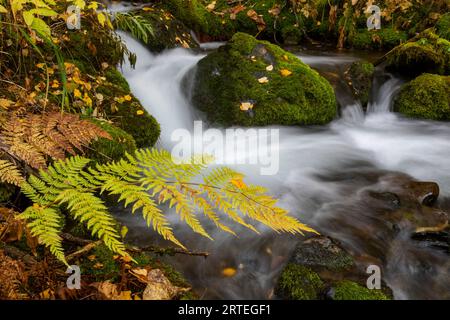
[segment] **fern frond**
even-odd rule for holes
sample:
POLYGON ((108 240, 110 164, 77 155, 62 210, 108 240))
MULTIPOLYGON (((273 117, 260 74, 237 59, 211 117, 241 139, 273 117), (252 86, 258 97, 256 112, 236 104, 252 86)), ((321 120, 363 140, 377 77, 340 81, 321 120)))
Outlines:
POLYGON ((135 38, 147 44, 149 40, 149 36, 154 37, 154 32, 152 24, 146 19, 139 15, 127 13, 116 13, 114 21, 115 27, 124 31, 130 32, 133 36, 135 38))
POLYGON ((62 223, 60 214, 57 209, 50 207, 42 207, 35 204, 27 209, 17 217, 28 221, 27 225, 30 230, 31 235, 38 238, 41 244, 49 248, 51 253, 58 259, 67 265, 68 265, 65 259, 64 252, 62 245, 62 239, 60 236, 60 230, 62 223))
POLYGON ((78 149, 81 153, 94 139, 101 138, 111 139, 110 135, 90 121, 81 119, 77 115, 57 112, 43 114, 29 114, 24 117, 14 116, 7 121, 0 132, 1 142, 1 149, 13 157, 23 161, 32 167, 38 169, 46 167, 47 157, 54 159, 64 159, 67 153, 74 155, 78 149))
MULTIPOLYGON (((134 155, 127 155, 125 159, 118 161, 86 168, 90 160, 79 156, 57 161, 46 170, 40 170, 39 176, 31 176, 22 186, 22 191, 40 208, 64 206, 76 220, 86 224, 93 235, 103 240, 112 251, 127 256, 125 245, 121 241, 116 226, 116 222, 99 196, 102 192, 119 196, 118 201, 123 202, 125 207, 132 205, 132 213, 141 211, 146 223, 164 238, 184 248, 175 236, 169 222, 158 205, 168 204, 169 208, 174 208, 180 219, 195 232, 212 240, 212 238, 199 219, 201 213, 219 229, 235 235, 234 231, 221 222, 220 211, 232 221, 258 233, 256 228, 246 220, 252 220, 263 224, 278 232, 300 233, 304 231, 313 232, 315 231, 289 215, 286 210, 277 206, 277 200, 267 195, 267 190, 261 186, 248 185, 243 182, 243 175, 229 168, 218 168, 205 175, 202 183, 191 180, 199 181, 200 175, 206 170, 206 164, 201 161, 180 164, 174 160, 169 152, 156 150, 137 150, 134 155)), ((52 250, 61 257, 61 252, 57 250, 57 244, 53 237, 41 241, 54 245, 52 250)), ((26 214, 33 221, 39 220, 37 215, 26 214)), ((43 233, 37 232, 38 237, 43 238, 43 233)))
POLYGON ((14 164, 9 161, 0 159, 0 181, 19 186, 25 181, 19 169, 14 164))
POLYGON ((75 219, 86 224, 87 228, 92 232, 92 235, 102 239, 106 246, 112 251, 127 257, 128 255, 125 250, 125 245, 120 240, 120 236, 116 228, 116 221, 108 212, 107 208, 101 200, 93 194, 86 192, 81 192, 75 189, 65 189, 56 197, 56 201, 61 205, 65 204, 75 219))

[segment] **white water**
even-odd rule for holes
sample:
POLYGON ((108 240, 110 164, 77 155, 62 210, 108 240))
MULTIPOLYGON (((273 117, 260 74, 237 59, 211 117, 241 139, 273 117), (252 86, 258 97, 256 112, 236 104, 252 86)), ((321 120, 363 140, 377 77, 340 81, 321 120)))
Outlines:
MULTIPOLYGON (((269 187, 274 195, 280 197, 282 205, 290 209, 293 215, 319 229, 328 231, 352 248, 359 248, 359 243, 327 222, 337 205, 351 207, 350 200, 355 200, 360 190, 375 186, 370 182, 358 184, 365 172, 377 171, 381 176, 384 170, 398 171, 409 175, 416 179, 437 182, 441 188, 441 195, 448 196, 450 192, 450 125, 446 123, 405 119, 389 111, 393 96, 401 83, 399 79, 392 78, 379 87, 366 116, 357 102, 344 109, 342 117, 323 127, 280 127, 280 172, 275 176, 261 176, 257 166, 238 166, 238 170, 245 173, 251 181, 269 187), (346 179, 325 182, 323 177, 348 174, 346 179), (348 182, 353 179, 355 183, 350 188, 348 182)), ((197 288, 205 288, 204 297, 221 298, 270 298, 274 279, 295 244, 295 239, 289 236, 275 237, 268 231, 262 238, 244 233, 238 240, 219 233, 214 234, 216 241, 212 242, 191 236, 181 225, 177 231, 182 232, 184 239, 192 249, 206 250, 212 253, 206 262, 190 257, 174 260, 197 288), (228 266, 239 267, 238 275, 231 279, 220 277, 220 269, 228 266)), ((184 49, 171 50, 158 55, 151 54, 140 44, 125 34, 121 34, 130 50, 137 53, 137 68, 123 67, 123 72, 136 96, 161 125, 162 131, 159 146, 170 150, 174 143, 169 140, 173 130, 181 128, 192 130, 193 121, 201 118, 201 114, 194 110, 182 92, 181 83, 184 76, 205 55, 193 53, 184 49)), ((399 283, 397 274, 406 270, 394 268, 386 280, 393 288, 397 298, 410 298, 421 297, 415 290, 410 292, 411 284, 399 283)), ((339 68, 355 59, 307 56, 303 60, 314 68, 324 64, 339 68)), ((439 279, 449 281, 449 270, 443 270, 439 279)), ((410 282, 414 282, 414 274, 409 274, 410 282)), ((149 232, 136 227, 139 232, 149 232)))

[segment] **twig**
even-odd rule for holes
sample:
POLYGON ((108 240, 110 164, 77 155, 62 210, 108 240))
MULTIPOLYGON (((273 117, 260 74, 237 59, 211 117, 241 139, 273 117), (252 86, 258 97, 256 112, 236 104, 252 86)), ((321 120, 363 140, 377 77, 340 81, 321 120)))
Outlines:
POLYGON ((79 250, 73 253, 69 254, 66 258, 67 262, 68 261, 72 260, 81 255, 88 252, 94 248, 102 243, 102 241, 100 240, 98 241, 89 243, 79 250))
POLYGON ((25 264, 29 265, 33 265, 37 263, 37 261, 34 257, 27 253, 22 251, 19 249, 15 247, 11 246, 5 244, 5 245, 0 247, 1 248, 10 256, 19 260, 21 260, 26 263, 25 264))
POLYGON ((62 233, 61 236, 64 240, 75 243, 80 245, 84 245, 89 244, 95 241, 92 240, 89 240, 77 237, 72 235, 73 234, 66 233, 62 233))
POLYGON ((152 252, 163 255, 164 254, 172 255, 177 254, 181 254, 193 256, 201 256, 206 258, 210 255, 209 254, 208 252, 201 252, 184 250, 180 248, 163 248, 152 246, 146 246, 148 247, 143 247, 141 248, 137 247, 133 247, 126 249, 129 251, 138 253, 141 252, 152 252))

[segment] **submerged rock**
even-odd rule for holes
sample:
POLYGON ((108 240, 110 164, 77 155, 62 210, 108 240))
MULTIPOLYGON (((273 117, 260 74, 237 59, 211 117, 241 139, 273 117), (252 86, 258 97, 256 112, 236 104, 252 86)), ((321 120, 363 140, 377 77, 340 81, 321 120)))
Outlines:
POLYGON ((370 92, 372 87, 373 78, 374 72, 374 66, 372 63, 365 61, 357 61, 352 64, 346 72, 346 76, 350 86, 352 88, 353 94, 355 98, 359 99, 364 109, 366 107, 369 101, 370 92))
POLYGON ((436 120, 450 120, 450 76, 444 76, 429 74, 424 74, 404 85, 403 85, 394 103, 394 111, 399 112, 409 117, 416 118, 436 120))
POLYGON ((226 126, 237 125, 249 126, 278 124, 285 125, 307 125, 324 124, 329 122, 336 116, 336 101, 332 87, 326 80, 292 54, 269 42, 259 41, 249 35, 242 33, 237 33, 228 44, 220 48, 203 59, 198 63, 193 91, 193 102, 195 106, 206 113, 210 121, 226 126))

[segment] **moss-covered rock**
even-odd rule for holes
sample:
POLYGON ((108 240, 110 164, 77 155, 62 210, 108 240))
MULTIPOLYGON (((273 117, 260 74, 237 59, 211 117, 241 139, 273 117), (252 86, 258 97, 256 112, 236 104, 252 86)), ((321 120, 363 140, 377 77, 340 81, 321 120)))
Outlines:
POLYGON ((389 70, 397 71, 407 75, 417 76, 418 75, 425 72, 440 74, 450 74, 450 42, 444 39, 440 38, 430 30, 427 30, 409 42, 399 45, 386 55, 386 68, 389 70))
POLYGON ((138 148, 150 147, 154 146, 160 135, 160 127, 156 119, 147 112, 140 103, 131 93, 127 82, 119 71, 113 68, 109 68, 105 74, 107 81, 104 85, 98 88, 97 92, 109 97, 116 97, 115 101, 107 108, 104 111, 107 116, 115 125, 131 135, 134 139, 138 148))
POLYGON ((318 299, 321 293, 324 288, 324 284, 317 273, 306 267, 290 263, 284 269, 279 279, 278 284, 275 290, 275 294, 284 299, 295 300, 314 300, 318 299))
POLYGON ((450 76, 444 76, 429 74, 423 74, 402 87, 394 103, 394 110, 403 114, 409 117, 436 120, 450 120, 450 76))
POLYGON ((357 49, 391 49, 400 44, 404 42, 408 39, 407 33, 400 30, 396 30, 392 28, 383 28, 379 30, 373 30, 369 31, 366 27, 365 29, 357 29, 354 33, 349 36, 348 42, 351 47, 357 49))
POLYGON ((157 7, 146 7, 151 9, 144 10, 134 13, 143 17, 146 21, 151 22, 153 33, 148 35, 149 39, 150 39, 146 45, 150 50, 158 52, 168 49, 179 47, 188 48, 198 48, 198 44, 192 36, 191 31, 184 23, 175 17, 168 11, 163 8, 157 7))
POLYGON ((350 281, 342 281, 335 284, 330 290, 328 296, 334 300, 390 300, 390 298, 380 290, 374 289, 372 290, 362 286, 357 283, 350 281))
POLYGON ((450 12, 448 12, 440 17, 440 18, 436 24, 437 35, 439 35, 439 37, 443 38, 449 41, 450 41, 450 12))
POLYGON ((314 269, 315 271, 340 272, 347 271, 353 267, 354 263, 353 258, 332 239, 324 236, 315 236, 298 243, 291 257, 291 262, 295 264, 305 266, 314 269))
POLYGON ((131 135, 123 130, 107 122, 91 119, 91 121, 108 133, 111 137, 111 140, 103 138, 101 138, 91 143, 90 147, 91 149, 87 155, 91 159, 99 163, 107 162, 113 160, 117 160, 123 157, 127 153, 132 154, 136 149, 136 143, 131 135))
POLYGON ((366 107, 369 101, 370 92, 372 87, 373 77, 374 71, 375 69, 373 64, 369 62, 365 61, 357 61, 352 63, 346 73, 346 76, 355 97, 355 98, 359 99, 363 107, 366 107))
POLYGON ((226 126, 235 125, 251 126, 276 124, 287 125, 303 125, 324 124, 329 122, 336 116, 336 100, 331 85, 315 71, 301 61, 294 55, 285 51, 277 46, 265 41, 259 41, 247 34, 237 33, 227 45, 220 48, 200 61, 197 66, 193 95, 193 104, 208 115, 209 120, 226 126))

